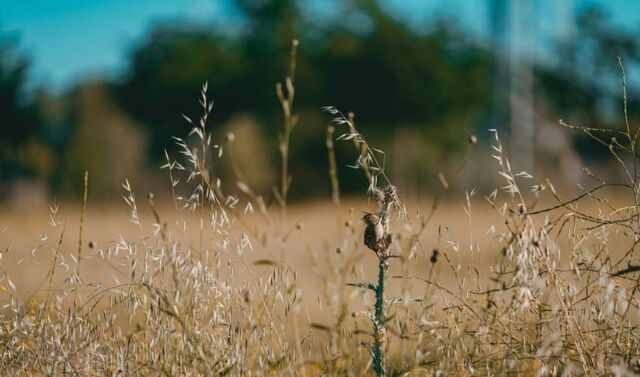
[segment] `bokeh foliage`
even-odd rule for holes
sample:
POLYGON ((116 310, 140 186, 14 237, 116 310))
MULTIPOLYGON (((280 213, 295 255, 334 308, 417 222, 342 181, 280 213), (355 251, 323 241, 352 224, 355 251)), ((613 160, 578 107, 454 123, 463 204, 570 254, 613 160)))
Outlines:
MULTIPOLYGON (((260 1, 234 0, 232 8, 241 25, 234 31, 215 23, 195 25, 178 22, 157 23, 131 51, 127 71, 112 81, 81 83, 66 94, 54 96, 42 89, 27 91, 29 60, 21 55, 15 43, 3 42, 0 51, 0 111, 2 115, 0 143, 0 179, 8 183, 25 176, 45 181, 59 196, 73 191, 80 171, 91 169, 97 194, 108 196, 117 191, 112 182, 136 170, 120 167, 127 159, 108 161, 112 152, 122 146, 117 156, 136 156, 131 165, 155 174, 167 148, 172 153, 172 136, 184 136, 188 129, 180 114, 198 118, 199 106, 196 100, 200 85, 206 80, 215 102, 211 120, 220 144, 232 120, 249 114, 256 136, 251 142, 261 154, 255 157, 265 162, 277 159, 277 134, 283 119, 273 86, 286 76, 291 39, 301 39, 296 76, 296 111, 302 118, 293 136, 291 148, 292 197, 300 197, 327 193, 325 134, 329 118, 319 110, 322 105, 333 105, 356 114, 356 122, 402 171, 413 171, 411 179, 427 191, 437 185, 435 176, 441 167, 464 149, 466 136, 491 127, 496 67, 499 63, 489 43, 481 43, 468 35, 451 19, 440 19, 422 31, 408 26, 404 19, 391 14, 376 0, 355 0, 342 3, 343 12, 336 17, 319 20, 301 1, 287 0, 260 1), (86 111, 88 104, 98 112, 93 116, 86 111)), ((597 8, 585 8, 576 15, 576 37, 559 44, 552 63, 535 61, 536 104, 553 120, 561 117, 587 125, 608 127, 618 125, 615 111, 604 111, 618 105, 620 99, 619 72, 614 57, 621 54, 630 68, 637 64, 639 53, 636 35, 613 26, 605 13, 597 8)), ((338 144, 343 190, 349 192, 367 183, 344 171, 351 157, 347 144, 338 144)), ((584 156, 597 156, 599 147, 578 137, 575 143, 584 156)), ((635 116, 637 107, 632 95, 631 116, 635 116)), ((230 172, 229 167, 220 166, 219 173, 230 172)))

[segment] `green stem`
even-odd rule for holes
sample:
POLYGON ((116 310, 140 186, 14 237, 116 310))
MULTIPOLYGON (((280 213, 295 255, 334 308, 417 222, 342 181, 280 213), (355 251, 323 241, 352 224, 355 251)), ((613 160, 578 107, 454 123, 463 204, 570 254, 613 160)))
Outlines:
POLYGON ((385 326, 384 301, 385 278, 387 267, 386 260, 380 259, 379 264, 378 283, 375 290, 375 299, 376 297, 375 308, 374 337, 374 341, 372 353, 372 357, 373 369, 378 376, 386 376, 385 367, 384 348, 385 326))

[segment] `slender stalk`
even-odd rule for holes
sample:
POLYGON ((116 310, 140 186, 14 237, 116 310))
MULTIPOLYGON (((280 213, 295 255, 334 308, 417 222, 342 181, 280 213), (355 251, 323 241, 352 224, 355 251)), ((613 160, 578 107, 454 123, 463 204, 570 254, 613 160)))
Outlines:
POLYGON ((333 138, 335 131, 335 127, 331 125, 327 127, 326 144, 328 154, 329 170, 329 174, 331 182, 332 194, 332 199, 333 203, 337 208, 340 204, 340 195, 339 182, 337 173, 337 169, 335 149, 333 138))
MULTIPOLYGON (((640 212, 640 191, 638 188, 638 170, 636 154, 636 145, 638 132, 634 137, 631 132, 630 128, 628 112, 628 103, 627 92, 626 75, 622 59, 619 55, 618 57, 618 63, 621 69, 623 97, 623 107, 626 130, 626 134, 629 144, 628 150, 629 149, 632 156, 633 166, 633 176, 631 180, 634 190, 634 201, 636 213, 640 212)), ((637 228, 636 232, 640 232, 640 218, 636 222, 637 228)))
POLYGON ((327 128, 326 140, 327 154, 329 166, 328 171, 331 185, 332 199, 335 214, 337 234, 342 236, 343 232, 343 223, 340 208, 340 191, 338 173, 337 168, 335 146, 334 142, 335 126, 329 125, 327 128))
POLYGON ((80 266, 82 254, 82 237, 85 213, 87 205, 88 195, 88 175, 89 175, 88 171, 85 171, 84 176, 83 204, 82 209, 80 221, 79 234, 78 246, 77 255, 77 262, 76 273, 79 279, 80 275, 80 266))
POLYGON ((284 119, 284 124, 283 131, 279 136, 279 149, 281 156, 281 175, 280 190, 277 198, 280 203, 283 223, 286 223, 286 206, 291 179, 289 172, 289 151, 291 134, 297 123, 298 117, 293 114, 293 104, 295 96, 295 89, 294 84, 295 80, 295 76, 298 40, 294 39, 291 46, 289 73, 285 79, 286 95, 284 91, 282 83, 276 83, 276 93, 282 108, 284 119))
POLYGON ((64 237, 67 225, 66 221, 62 230, 60 237, 56 247, 55 248, 55 253, 52 261, 51 268, 48 274, 48 280, 47 293, 44 304, 44 310, 47 310, 49 301, 52 295, 51 290, 53 279, 58 262, 58 258, 64 237))

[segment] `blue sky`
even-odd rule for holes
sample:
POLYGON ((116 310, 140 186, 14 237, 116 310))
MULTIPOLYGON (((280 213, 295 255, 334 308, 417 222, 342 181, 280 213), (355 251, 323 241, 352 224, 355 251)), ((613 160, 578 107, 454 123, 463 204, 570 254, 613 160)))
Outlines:
POLYGON ((140 39, 153 23, 159 20, 177 20, 200 21, 218 18, 223 10, 217 5, 218 1, 199 0, 5 0, 0 3, 0 30, 6 35, 18 39, 21 51, 26 52, 33 60, 33 75, 37 82, 56 87, 67 86, 78 80, 91 75, 112 74, 122 69, 127 55, 135 42, 140 39))
MULTIPOLYGON (((3 0, 0 4, 0 32, 18 40, 20 49, 31 57, 33 62, 32 77, 35 84, 48 86, 57 89, 64 89, 89 76, 116 75, 124 70, 128 53, 152 25, 159 20, 179 20, 183 22, 204 22, 229 23, 232 19, 228 2, 224 0, 3 0)), ((487 0, 383 0, 384 5, 389 11, 405 18, 410 23, 419 28, 440 14, 448 15, 476 35, 486 34, 487 0)), ((602 4, 607 9, 616 23, 623 27, 640 30, 640 1, 630 0, 533 0, 543 21, 538 26, 548 34, 560 33, 564 23, 545 18, 545 13, 564 14, 588 3, 602 4)), ((308 0, 309 7, 320 14, 328 14, 340 8, 338 0, 308 0)))

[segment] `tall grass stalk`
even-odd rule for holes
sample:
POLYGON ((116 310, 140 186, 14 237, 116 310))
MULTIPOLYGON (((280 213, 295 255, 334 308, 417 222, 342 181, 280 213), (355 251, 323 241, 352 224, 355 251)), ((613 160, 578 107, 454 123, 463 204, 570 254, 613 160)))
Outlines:
POLYGON ((281 169, 280 190, 273 190, 280 204, 283 223, 286 224, 286 208, 289 190, 292 178, 289 172, 289 155, 291 134, 298 123, 299 117, 293 113, 293 108, 295 96, 295 75, 297 56, 297 49, 299 45, 299 41, 295 38, 291 44, 290 58, 289 63, 289 71, 284 81, 284 89, 282 83, 276 83, 276 94, 281 105, 284 119, 282 132, 278 138, 278 145, 281 157, 281 169))
POLYGON ((82 256, 83 240, 82 236, 83 236, 84 219, 87 205, 88 197, 88 190, 89 172, 85 170, 83 177, 83 198, 79 229, 78 245, 77 254, 76 258, 77 258, 76 274, 79 280, 80 278, 80 268, 82 256))

